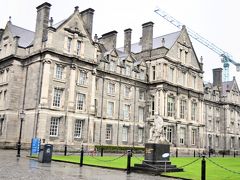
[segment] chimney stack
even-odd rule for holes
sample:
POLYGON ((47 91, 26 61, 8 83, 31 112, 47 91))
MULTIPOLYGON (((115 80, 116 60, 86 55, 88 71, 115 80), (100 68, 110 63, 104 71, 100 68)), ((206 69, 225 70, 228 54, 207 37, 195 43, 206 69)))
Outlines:
POLYGON ((143 51, 147 50, 152 49, 153 43, 153 24, 155 23, 151 22, 147 22, 147 23, 142 24, 142 51, 143 51))
POLYGON ((215 68, 217 69, 213 69, 213 86, 216 86, 221 87, 222 85, 222 68, 215 68))
POLYGON ((132 29, 129 28, 129 29, 124 30, 124 52, 129 54, 131 51, 131 37, 132 29))
POLYGON ((49 20, 50 10, 51 4, 46 2, 40 5, 35 9, 37 9, 37 13, 36 26, 35 30, 34 45, 36 49, 41 48, 42 42, 47 40, 47 31, 49 20))
POLYGON ((117 31, 113 31, 103 34, 101 38, 100 37, 100 42, 103 43, 104 46, 108 51, 112 49, 116 48, 117 35, 117 31))
POLYGON ((93 21, 94 9, 90 8, 89 8, 85 10, 80 13, 84 23, 87 30, 90 35, 90 37, 92 37, 92 33, 93 21))
POLYGON ((0 29, 0 41, 1 41, 4 30, 5 29, 0 29))

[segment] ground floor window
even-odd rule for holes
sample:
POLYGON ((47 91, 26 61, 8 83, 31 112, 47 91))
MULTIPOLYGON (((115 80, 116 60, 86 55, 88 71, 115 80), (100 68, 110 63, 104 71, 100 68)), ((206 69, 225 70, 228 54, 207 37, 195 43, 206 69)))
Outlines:
POLYGON ((191 144, 194 145, 196 144, 196 129, 192 129, 191 134, 191 144))
POLYGON ((164 135, 166 139, 169 143, 172 143, 173 139, 173 127, 171 126, 166 126, 168 127, 164 127, 164 135))
POLYGON ((60 118, 58 117, 53 117, 51 118, 50 127, 50 136, 58 136, 59 130, 59 126, 60 118))
POLYGON ((183 145, 184 145, 185 141, 185 128, 182 128, 181 126, 180 131, 180 135, 179 133, 180 139, 180 144, 183 145))
POLYGON ((111 140, 112 138, 112 125, 107 124, 109 125, 106 126, 106 130, 105 139, 107 140, 111 140))
POLYGON ((82 136, 83 124, 83 120, 79 119, 76 119, 75 121, 74 136, 76 138, 81 138, 82 136))
POLYGON ((128 127, 124 126, 123 125, 122 134, 122 141, 128 142, 126 141, 128 141, 128 127))
POLYGON ((3 133, 3 125, 4 119, 2 117, 0 120, 0 137, 3 133))
POLYGON ((143 128, 139 128, 138 131, 138 142, 141 143, 143 142, 143 128))

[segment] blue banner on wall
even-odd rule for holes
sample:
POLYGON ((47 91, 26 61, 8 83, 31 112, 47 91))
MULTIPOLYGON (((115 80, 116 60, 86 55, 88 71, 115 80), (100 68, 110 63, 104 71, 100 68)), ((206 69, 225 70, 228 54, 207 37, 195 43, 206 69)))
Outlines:
POLYGON ((41 140, 38 138, 32 138, 31 149, 31 154, 39 154, 41 144, 41 140))

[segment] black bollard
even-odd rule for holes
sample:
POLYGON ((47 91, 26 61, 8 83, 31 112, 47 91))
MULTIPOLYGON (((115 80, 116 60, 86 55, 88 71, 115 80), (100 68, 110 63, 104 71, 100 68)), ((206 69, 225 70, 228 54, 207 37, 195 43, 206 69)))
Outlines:
POLYGON ((84 166, 83 165, 83 157, 84 155, 83 144, 81 149, 80 156, 80 167, 84 166))
POLYGON ((132 155, 131 150, 128 150, 127 153, 127 174, 130 174, 131 172, 131 157, 132 155))
POLYGON ((67 145, 65 143, 64 150, 64 156, 68 155, 67 154, 67 145))
POLYGON ((211 156, 211 151, 209 149, 209 159, 211 156))
POLYGON ((194 151, 194 158, 195 156, 195 149, 194 151))
POLYGON ((236 156, 235 150, 233 156, 234 154, 234 159, 236 156))
POLYGON ((176 149, 176 157, 178 157, 178 149, 176 149))
POLYGON ((225 152, 224 150, 222 156, 224 157, 225 156, 225 152))
POLYGON ((103 147, 101 147, 101 157, 103 157, 103 147))
POLYGON ((206 180, 206 166, 205 155, 202 155, 203 160, 202 158, 201 169, 201 180, 206 180))

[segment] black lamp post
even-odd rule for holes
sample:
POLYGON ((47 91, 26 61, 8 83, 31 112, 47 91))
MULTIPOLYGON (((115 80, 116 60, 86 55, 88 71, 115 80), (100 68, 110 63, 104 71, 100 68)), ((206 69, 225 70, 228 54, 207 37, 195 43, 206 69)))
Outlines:
POLYGON ((20 157, 21 146, 21 142, 22 130, 22 125, 25 115, 24 111, 23 111, 19 114, 20 116, 20 128, 19 137, 17 145, 17 157, 20 157))

